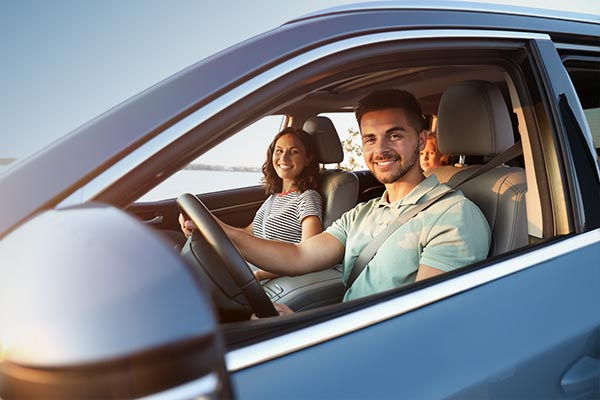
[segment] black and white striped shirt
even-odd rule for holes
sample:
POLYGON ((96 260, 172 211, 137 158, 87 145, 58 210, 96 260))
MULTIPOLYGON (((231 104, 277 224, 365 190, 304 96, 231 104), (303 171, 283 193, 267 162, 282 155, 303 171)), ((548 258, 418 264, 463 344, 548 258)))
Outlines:
POLYGON ((275 240, 299 243, 302 238, 302 220, 309 216, 316 216, 322 221, 322 200, 320 194, 314 190, 310 189, 301 193, 297 191, 290 192, 282 194, 273 194, 264 202, 257 212, 253 221, 253 234, 258 237, 275 240))

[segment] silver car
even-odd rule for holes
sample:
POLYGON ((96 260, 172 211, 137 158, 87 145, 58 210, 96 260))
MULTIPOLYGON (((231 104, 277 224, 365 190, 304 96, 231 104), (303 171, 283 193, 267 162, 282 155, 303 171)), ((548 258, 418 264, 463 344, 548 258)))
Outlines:
POLYGON ((355 4, 307 15, 207 58, 116 107, 0 175, 0 399, 19 398, 243 398, 572 399, 600 397, 600 175, 597 158, 600 135, 600 17, 511 7, 390 1, 355 4), (450 145, 459 163, 435 172, 441 182, 453 183, 519 142, 522 151, 459 187, 484 213, 492 229, 493 246, 486 260, 434 278, 344 303, 339 267, 300 277, 282 277, 260 283, 206 210, 229 224, 245 227, 266 197, 255 165, 234 151, 267 141, 283 126, 304 127, 325 138, 319 152, 323 176, 326 226, 355 204, 381 195, 383 187, 368 170, 361 169, 351 114, 359 98, 379 88, 403 88, 416 94, 430 127, 450 145), (194 246, 182 235, 177 218, 181 208, 202 225, 204 241, 194 246), (273 300, 296 309, 295 315, 249 320, 251 313, 271 314, 273 300))

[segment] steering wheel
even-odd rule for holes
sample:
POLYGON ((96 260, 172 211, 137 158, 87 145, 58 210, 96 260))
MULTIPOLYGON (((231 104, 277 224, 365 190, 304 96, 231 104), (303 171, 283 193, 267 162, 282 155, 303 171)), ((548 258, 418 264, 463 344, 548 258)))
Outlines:
POLYGON ((182 250, 182 256, 190 261, 195 270, 205 277, 203 281, 208 282, 222 319, 227 320, 238 320, 248 316, 253 312, 259 317, 267 317, 279 315, 261 285, 255 278, 248 265, 232 242, 207 208, 197 197, 189 193, 184 193, 177 198, 177 204, 184 214, 188 216, 194 223, 198 230, 194 232, 182 250))

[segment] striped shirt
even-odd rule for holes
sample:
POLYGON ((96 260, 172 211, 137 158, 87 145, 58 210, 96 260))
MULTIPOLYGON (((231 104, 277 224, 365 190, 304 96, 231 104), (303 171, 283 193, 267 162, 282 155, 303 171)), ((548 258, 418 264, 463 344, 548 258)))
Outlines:
POLYGON ((302 220, 309 216, 316 216, 322 221, 322 200, 320 194, 314 190, 310 189, 301 193, 297 191, 290 192, 283 194, 273 194, 264 202, 257 212, 253 221, 253 234, 258 237, 267 239, 298 243, 302 240, 302 220))

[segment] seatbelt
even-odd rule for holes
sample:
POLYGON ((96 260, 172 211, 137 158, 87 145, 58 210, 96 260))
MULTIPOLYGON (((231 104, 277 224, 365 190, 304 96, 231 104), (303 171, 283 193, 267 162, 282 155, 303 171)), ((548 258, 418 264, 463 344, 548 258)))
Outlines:
POLYGON ((362 272, 377 252, 382 243, 397 229, 420 212, 426 209, 438 200, 459 186, 472 179, 500 165, 505 163, 522 154, 522 146, 520 141, 519 141, 502 153, 498 154, 486 163, 482 165, 444 191, 425 202, 414 207, 406 213, 401 215, 374 238, 361 252, 355 261, 350 274, 346 287, 350 288, 354 282, 362 272))

